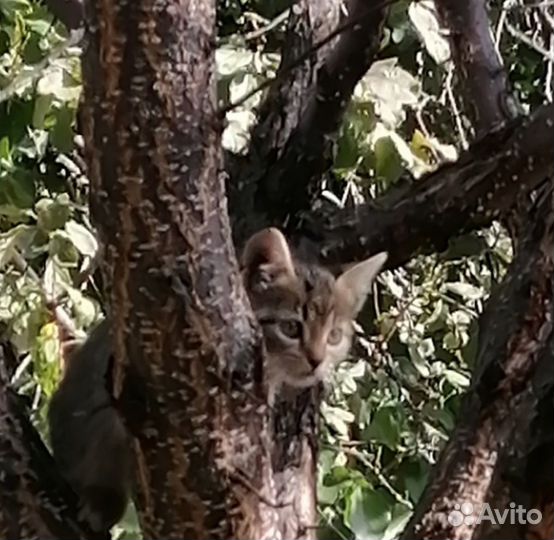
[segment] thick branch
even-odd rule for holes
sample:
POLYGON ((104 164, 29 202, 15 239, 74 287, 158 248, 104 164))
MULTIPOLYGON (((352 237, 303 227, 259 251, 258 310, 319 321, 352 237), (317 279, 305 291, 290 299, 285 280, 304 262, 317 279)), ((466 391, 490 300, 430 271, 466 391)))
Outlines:
MULTIPOLYGON (((510 454, 497 472, 498 478, 488 500, 493 508, 506 508, 511 501, 528 509, 535 508, 542 512, 543 519, 540 524, 505 523, 501 528, 491 526, 477 533, 484 540, 493 540, 497 538, 552 538, 554 534, 552 517, 547 517, 554 512, 554 478, 543 474, 544 461, 552 456, 554 448, 554 427, 552 409, 552 397, 554 393, 554 361, 551 339, 551 345, 538 371, 542 388, 536 393, 543 394, 540 390, 547 388, 547 394, 537 403, 532 403, 522 424, 523 429, 517 431, 510 448, 505 451, 510 454)), ((509 91, 507 73, 503 67, 489 27, 486 4, 483 0, 471 0, 467 2, 453 2, 449 0, 437 0, 437 4, 444 23, 450 30, 450 40, 458 75, 465 89, 466 101, 477 134, 481 134, 501 123, 503 119, 510 120, 518 113, 515 98, 509 91)), ((530 198, 523 197, 516 201, 512 210, 503 220, 510 231, 516 252, 519 248, 518 239, 522 230, 529 226, 528 213, 524 209, 530 205, 530 198)))
POLYGON ((322 245, 322 257, 331 262, 344 262, 358 260, 382 250, 389 251, 389 266, 396 266, 409 260, 417 250, 440 251, 446 248, 449 239, 457 234, 485 226, 509 211, 518 198, 525 197, 554 172, 554 105, 550 104, 540 108, 528 118, 519 118, 506 127, 491 133, 476 143, 454 163, 446 165, 422 179, 404 188, 387 194, 373 202, 351 209, 337 210, 333 208, 328 218, 311 217, 304 230, 305 234, 322 245))
POLYGON ((231 206, 235 229, 239 238, 264 224, 282 224, 288 216, 294 217, 301 210, 309 209, 315 183, 329 166, 331 157, 329 151, 332 135, 336 132, 355 85, 370 66, 378 49, 385 12, 384 2, 374 6, 362 0, 347 1, 348 19, 344 20, 357 22, 324 47, 319 49, 312 60, 291 71, 287 67, 290 62, 331 32, 338 22, 339 3, 332 1, 312 0, 300 3, 304 10, 292 21, 288 47, 284 51, 278 83, 271 90, 261 112, 259 125, 253 131, 250 152, 246 160, 231 167, 231 206), (302 38, 297 37, 300 28, 302 38))
POLYGON ((506 120, 511 120, 517 113, 513 97, 509 91, 508 78, 497 49, 494 43, 488 16, 486 2, 482 0, 469 0, 462 2, 455 0, 437 0, 436 4, 441 18, 450 31, 450 40, 456 66, 461 77, 466 95, 465 100, 478 138, 506 120))
POLYGON ((458 424, 435 469, 432 477, 415 514, 403 535, 405 539, 460 539, 474 538, 478 526, 475 520, 456 523, 448 519, 456 504, 471 503, 477 512, 487 500, 502 469, 501 464, 522 426, 529 422, 529 412, 535 410, 542 393, 537 384, 547 371, 553 369, 550 354, 554 336, 552 330, 554 310, 554 199, 550 188, 537 206, 533 223, 522 240, 521 250, 515 259, 504 282, 491 297, 481 321, 478 367, 474 375, 472 389, 466 395, 458 424))
POLYGON ((52 539, 73 539, 106 540, 106 535, 95 535, 77 519, 77 499, 61 478, 52 458, 29 419, 29 413, 25 409, 22 399, 8 386, 4 350, 8 346, 2 344, 0 350, 0 538, 23 538, 35 540, 52 539))

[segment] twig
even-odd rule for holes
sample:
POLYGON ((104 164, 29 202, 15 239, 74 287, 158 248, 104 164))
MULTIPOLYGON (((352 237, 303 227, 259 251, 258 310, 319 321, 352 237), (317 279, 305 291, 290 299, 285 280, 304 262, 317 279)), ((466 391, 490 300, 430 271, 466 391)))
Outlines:
POLYGON ((469 145, 463 126, 459 109, 457 105, 455 97, 453 93, 452 86, 452 80, 454 71, 452 66, 448 71, 445 84, 446 92, 452 108, 457 129, 459 134, 462 147, 464 150, 468 150, 469 145))
POLYGON ((501 36, 503 32, 508 11, 512 7, 509 5, 513 0, 504 0, 502 7, 499 17, 495 34, 495 44, 498 49, 500 45, 501 36))
POLYGON ((532 39, 528 37, 524 34, 518 30, 510 23, 506 21, 506 27, 508 31, 511 35, 527 45, 543 56, 545 60, 550 62, 554 62, 554 54, 546 49, 541 45, 537 43, 532 39))
POLYGON ((245 35, 244 38, 245 41, 251 41, 255 40, 274 29, 286 20, 290 13, 290 9, 287 9, 284 11, 264 26, 256 30, 250 32, 245 35))
POLYGON ((34 270, 27 262, 16 247, 12 247, 11 252, 12 256, 11 259, 22 274, 26 273, 37 286, 44 299, 46 305, 52 312, 55 321, 58 326, 65 334, 74 337, 82 334, 77 330, 70 317, 62 307, 58 305, 59 299, 54 298, 46 291, 41 279, 34 270))
POLYGON ((348 455, 353 456, 365 466, 372 471, 381 483, 386 487, 397 502, 403 504, 413 510, 414 507, 412 502, 401 495, 389 482, 377 467, 360 452, 354 448, 348 448, 340 447, 339 451, 341 451, 348 455))

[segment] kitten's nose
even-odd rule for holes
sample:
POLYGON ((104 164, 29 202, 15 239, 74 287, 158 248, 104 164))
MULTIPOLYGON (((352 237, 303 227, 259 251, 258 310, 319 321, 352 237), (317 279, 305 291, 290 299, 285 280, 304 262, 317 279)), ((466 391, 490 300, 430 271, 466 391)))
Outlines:
POLYGON ((307 351, 306 354, 307 361, 314 370, 323 362, 323 355, 319 354, 315 351, 307 351))

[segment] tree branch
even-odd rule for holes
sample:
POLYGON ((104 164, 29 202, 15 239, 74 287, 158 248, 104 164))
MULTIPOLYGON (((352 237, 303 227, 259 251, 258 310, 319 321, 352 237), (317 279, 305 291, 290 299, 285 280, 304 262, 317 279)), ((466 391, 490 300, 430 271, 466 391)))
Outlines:
POLYGON ((331 263, 342 263, 362 259, 383 249, 389 252, 389 268, 407 262, 418 251, 443 251, 447 246, 448 240, 455 235, 489 225, 493 220, 505 215, 519 198, 526 197, 554 172, 554 105, 550 104, 540 108, 529 117, 516 119, 507 126, 492 132, 477 142, 454 163, 446 165, 416 182, 388 193, 375 201, 350 209, 324 211, 307 215, 302 233, 322 247, 321 257, 331 263))
MULTIPOLYGON (((326 46, 318 50, 316 57, 304 65, 303 69, 297 69, 282 77, 277 76, 278 84, 272 88, 260 112, 260 121, 253 131, 250 152, 246 159, 230 164, 230 197, 234 228, 238 238, 243 238, 252 231, 266 224, 282 224, 287 217, 294 217, 300 211, 310 208, 315 184, 330 164, 329 147, 332 135, 336 132, 355 85, 370 66, 378 49, 387 1, 371 7, 362 0, 349 0, 347 4, 348 16, 344 24, 355 23, 326 46)), ((300 3, 304 10, 295 18, 291 20, 288 44, 285 48, 280 69, 286 71, 291 58, 298 57, 322 36, 326 36, 338 22, 338 4, 333 1, 312 0, 300 3)))
POLYGON ((517 115, 518 111, 514 96, 509 92, 508 78, 497 49, 493 41, 485 0, 469 0, 462 2, 454 0, 438 0, 436 3, 440 17, 449 30, 449 36, 455 62, 466 96, 466 103, 478 138, 507 120, 511 120, 517 115))
POLYGON ((45 3, 50 11, 70 30, 76 29, 82 26, 84 14, 83 4, 83 0, 45 0, 45 3))
POLYGON ((506 445, 529 419, 529 413, 536 409, 537 403, 544 393, 539 381, 549 371, 552 383, 552 363, 554 300, 554 199, 550 186, 536 206, 533 221, 521 241, 521 250, 513 262, 505 280, 493 294, 481 319, 478 359, 471 390, 465 396, 459 422, 449 442, 443 451, 416 512, 403 534, 404 539, 430 539, 441 538, 458 539, 477 538, 478 528, 477 520, 455 523, 449 517, 458 504, 469 503, 473 505, 475 517, 494 489, 510 446, 506 445))
POLYGON ((0 344, 0 538, 23 538, 35 540, 50 539, 107 540, 107 534, 93 534, 87 526, 77 520, 77 498, 60 476, 52 458, 29 419, 29 413, 25 409, 23 401, 8 385, 8 374, 3 351, 10 345, 0 344))
POLYGON ((123 414, 136 439, 137 505, 141 527, 146 538, 281 538, 275 507, 267 507, 260 498, 276 500, 269 453, 268 423, 262 384, 261 338, 244 292, 231 240, 224 186, 218 175, 221 126, 205 119, 216 118, 215 54, 215 1, 136 0, 113 5, 100 0, 88 3, 89 42, 83 58, 84 94, 83 122, 91 186, 91 213, 105 249, 106 282, 111 284, 110 299, 116 365, 113 386, 123 414), (255 493, 236 478, 239 471, 247 471, 255 493))

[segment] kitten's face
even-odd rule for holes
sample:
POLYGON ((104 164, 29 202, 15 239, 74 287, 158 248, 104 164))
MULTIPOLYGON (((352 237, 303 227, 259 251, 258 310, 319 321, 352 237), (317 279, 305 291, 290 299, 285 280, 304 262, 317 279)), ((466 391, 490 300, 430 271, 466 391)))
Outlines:
POLYGON ((351 345, 353 333, 353 322, 370 289, 372 281, 386 259, 386 254, 380 254, 348 270, 336 279, 331 273, 320 267, 293 262, 288 246, 282 234, 277 229, 265 229, 252 237, 245 247, 243 258, 243 278, 252 306, 263 331, 265 347, 268 359, 268 379, 270 386, 278 386, 283 382, 296 387, 305 387, 313 385, 322 380, 336 364, 346 358, 351 345))

